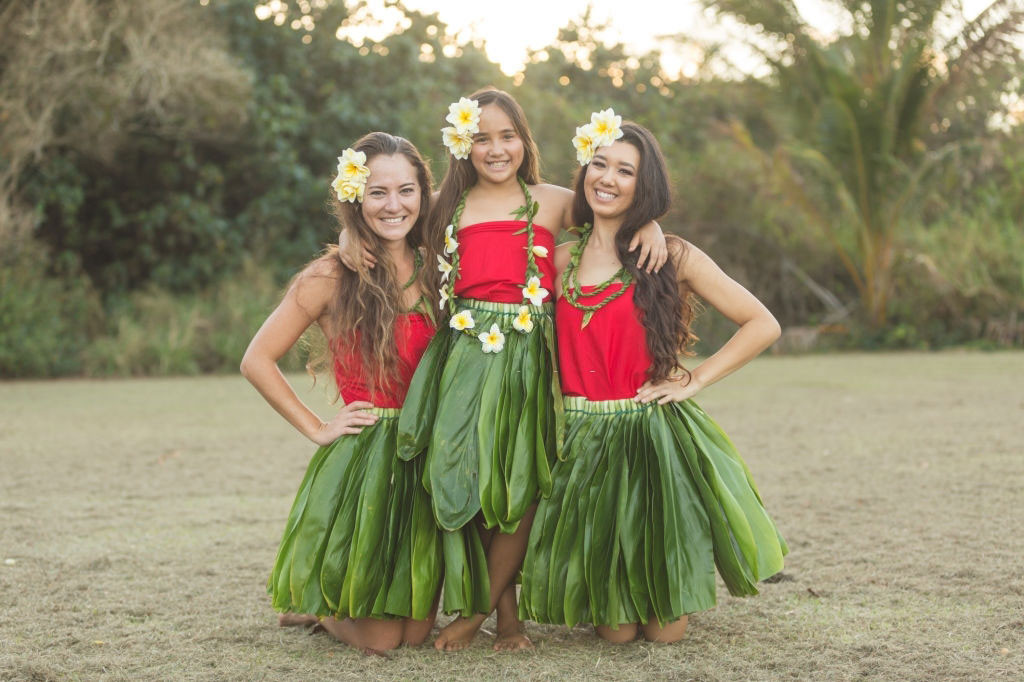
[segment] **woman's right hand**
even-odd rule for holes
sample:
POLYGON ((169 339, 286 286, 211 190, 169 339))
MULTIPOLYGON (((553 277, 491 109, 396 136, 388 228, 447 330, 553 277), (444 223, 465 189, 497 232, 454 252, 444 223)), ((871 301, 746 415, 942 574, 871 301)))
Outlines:
POLYGON ((309 437, 318 445, 322 446, 330 444, 343 435, 360 433, 363 427, 375 424, 380 419, 378 415, 363 410, 373 407, 372 403, 365 401, 354 401, 347 404, 328 422, 320 424, 319 429, 309 437))
POLYGON ((361 251, 363 259, 363 265, 368 269, 372 269, 376 264, 376 258, 371 251, 361 244, 358 237, 350 235, 348 229, 341 231, 338 238, 339 257, 345 267, 353 271, 357 270, 357 263, 354 259, 353 253, 358 253, 361 251))

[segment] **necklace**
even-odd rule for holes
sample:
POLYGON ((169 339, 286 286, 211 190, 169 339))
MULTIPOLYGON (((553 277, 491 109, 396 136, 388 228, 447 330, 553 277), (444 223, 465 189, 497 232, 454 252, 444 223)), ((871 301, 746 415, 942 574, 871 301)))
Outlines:
POLYGON ((577 243, 570 248, 570 261, 562 274, 562 298, 575 308, 584 311, 581 326, 581 330, 587 326, 596 311, 607 305, 617 298, 624 294, 633 280, 631 273, 623 266, 603 282, 595 286, 592 291, 582 294, 578 275, 580 259, 593 231, 592 226, 588 222, 580 230, 581 237, 577 243), (621 288, 596 304, 586 304, 578 302, 581 296, 588 298, 599 295, 609 288, 616 281, 623 283, 621 288))
MULTIPOLYGON (((525 282, 523 304, 540 305, 540 301, 547 291, 540 288, 540 270, 536 263, 536 255, 534 250, 535 230, 533 220, 539 209, 539 204, 533 200, 526 183, 522 178, 517 176, 517 180, 524 195, 524 204, 510 214, 518 220, 525 221, 528 225, 512 234, 516 235, 525 233, 527 238, 527 265, 525 273, 525 282)), ((444 240, 444 252, 451 257, 450 263, 439 256, 439 268, 442 273, 442 279, 448 281, 441 289, 441 304, 442 310, 446 302, 453 301, 455 297, 454 288, 459 275, 460 256, 458 252, 458 243, 455 236, 463 213, 470 188, 467 188, 462 194, 454 212, 451 223, 446 229, 444 240)))

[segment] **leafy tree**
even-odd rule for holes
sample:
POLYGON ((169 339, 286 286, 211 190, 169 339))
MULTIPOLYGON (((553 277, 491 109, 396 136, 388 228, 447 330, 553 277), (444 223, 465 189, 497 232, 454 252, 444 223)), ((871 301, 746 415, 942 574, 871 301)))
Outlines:
POLYGON ((771 150, 761 152, 741 125, 736 127, 736 138, 764 158, 766 165, 776 174, 792 201, 822 229, 856 289, 868 322, 879 328, 887 321, 897 249, 903 232, 919 206, 925 177, 945 160, 954 156, 972 136, 951 137, 943 112, 969 89, 983 82, 985 92, 998 93, 1006 88, 1020 50, 1011 40, 1024 26, 1024 4, 1019 0, 996 0, 973 21, 966 21, 957 0, 913 0, 831 1, 850 28, 832 42, 822 42, 802 19, 792 0, 708 0, 707 4, 751 27, 763 45, 762 54, 771 66, 786 115, 784 141, 771 150))

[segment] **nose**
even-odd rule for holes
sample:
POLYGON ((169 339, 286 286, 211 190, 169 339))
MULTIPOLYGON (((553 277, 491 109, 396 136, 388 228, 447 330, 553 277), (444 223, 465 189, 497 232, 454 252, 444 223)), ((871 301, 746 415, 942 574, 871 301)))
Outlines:
POLYGON ((385 205, 385 209, 391 211, 397 211, 400 207, 399 195, 395 192, 389 192, 387 195, 385 205))

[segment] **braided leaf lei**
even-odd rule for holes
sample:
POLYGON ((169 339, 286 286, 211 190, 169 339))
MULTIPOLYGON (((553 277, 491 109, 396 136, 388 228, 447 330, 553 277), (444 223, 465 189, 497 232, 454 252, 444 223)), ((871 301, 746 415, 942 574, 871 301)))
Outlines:
POLYGON ((579 263, 588 241, 593 231, 590 224, 586 223, 579 231, 580 238, 570 249, 570 262, 562 274, 562 298, 575 308, 584 311, 581 326, 581 330, 587 326, 596 311, 602 308, 624 294, 633 280, 632 274, 623 266, 610 277, 603 282, 595 286, 592 291, 582 294, 578 275, 579 263), (582 296, 589 298, 601 294, 617 281, 622 283, 621 288, 606 298, 595 304, 591 305, 580 303, 578 299, 582 296))
MULTIPOLYGON (((537 256, 547 257, 547 248, 535 246, 534 218, 539 210, 539 204, 534 201, 524 180, 516 177, 525 197, 524 205, 512 212, 513 217, 528 224, 514 234, 527 234, 527 263, 523 293, 523 301, 512 322, 512 327, 523 335, 532 332, 534 325, 531 308, 541 306, 543 299, 549 292, 541 286, 541 274, 536 262, 537 256)), ((438 268, 441 273, 440 307, 443 311, 446 304, 454 310, 455 284, 459 275, 459 261, 458 244, 455 235, 464 210, 469 189, 463 192, 450 223, 445 230, 443 251, 451 260, 438 255, 438 268)), ((488 331, 476 335, 481 343, 483 352, 498 353, 503 349, 505 338, 504 330, 495 322, 488 331)), ((470 310, 464 309, 451 316, 449 326, 456 331, 474 336, 475 323, 470 310)))

